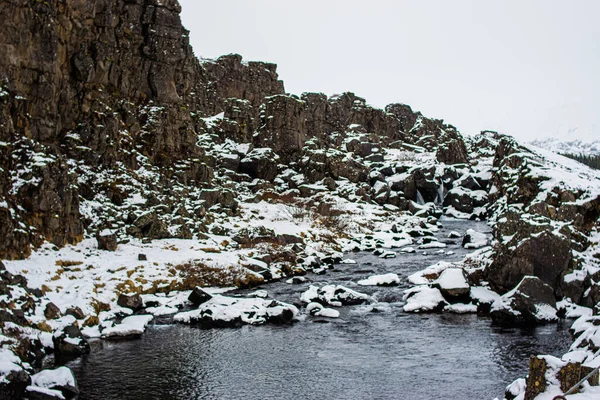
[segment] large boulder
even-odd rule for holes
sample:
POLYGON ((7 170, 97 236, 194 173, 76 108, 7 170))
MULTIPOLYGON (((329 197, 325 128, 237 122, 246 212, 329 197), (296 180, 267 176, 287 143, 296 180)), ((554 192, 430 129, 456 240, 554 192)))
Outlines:
POLYGON ((0 399, 4 399, 8 400, 15 399, 21 399, 23 396, 27 387, 30 385, 31 381, 30 375, 23 370, 11 371, 7 374, 2 376, 2 380, 0 382, 0 399))
POLYGON ((438 149, 436 153, 436 157, 438 161, 447 164, 464 164, 468 163, 469 159, 467 150, 463 140, 459 138, 460 139, 452 139, 445 143, 439 145, 438 149))
POLYGON ((503 326, 524 326, 533 325, 550 322, 557 320, 556 311, 556 302, 554 294, 554 289, 535 276, 525 276, 519 284, 512 290, 504 295, 493 303, 490 315, 494 323, 503 326))
POLYGON ((269 181, 273 181, 277 175, 277 168, 279 157, 271 148, 255 148, 240 161, 240 171, 249 175, 253 178, 257 178, 269 181))
POLYGON ((502 246, 497 249, 497 256, 486 271, 486 279, 495 291, 504 293, 514 287, 526 276, 535 276, 555 290, 560 284, 561 278, 568 269, 572 259, 570 242, 565 238, 552 232, 543 232, 525 239, 519 243, 516 249, 506 246, 502 246))
POLYGON ((79 393, 74 375, 69 368, 65 367, 58 367, 60 368, 43 370, 31 377, 31 382, 32 386, 31 395, 28 394, 29 397, 34 397, 36 393, 42 393, 43 391, 34 390, 38 388, 49 390, 51 394, 56 391, 58 395, 62 395, 65 399, 71 399, 78 395, 79 393))

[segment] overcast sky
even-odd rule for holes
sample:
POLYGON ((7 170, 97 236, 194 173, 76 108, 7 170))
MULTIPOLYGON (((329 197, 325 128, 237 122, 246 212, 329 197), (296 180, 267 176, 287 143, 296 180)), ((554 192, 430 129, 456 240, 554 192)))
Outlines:
POLYGON ((191 31, 191 41, 196 55, 211 58, 230 53, 240 53, 245 59, 275 62, 287 92, 298 94, 307 91, 319 91, 330 95, 351 90, 378 108, 396 102, 406 103, 430 117, 443 119, 464 133, 471 134, 487 129, 508 133, 524 140, 550 136, 565 139, 600 139, 600 1, 512 0, 495 1, 473 0, 373 0, 369 1, 341 0, 223 0, 213 1, 181 0, 183 24, 191 31))

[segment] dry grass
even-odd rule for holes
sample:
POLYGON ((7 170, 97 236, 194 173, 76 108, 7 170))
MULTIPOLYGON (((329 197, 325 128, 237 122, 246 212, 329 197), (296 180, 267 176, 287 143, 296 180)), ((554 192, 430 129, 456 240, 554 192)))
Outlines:
POLYGON ((62 260, 58 260, 55 262, 56 266, 63 267, 69 267, 81 265, 84 263, 81 261, 76 261, 62 260))
POLYGON ((101 302, 100 301, 96 299, 92 299, 92 306, 94 309, 96 314, 98 314, 103 311, 110 311, 111 308, 109 304, 101 302))

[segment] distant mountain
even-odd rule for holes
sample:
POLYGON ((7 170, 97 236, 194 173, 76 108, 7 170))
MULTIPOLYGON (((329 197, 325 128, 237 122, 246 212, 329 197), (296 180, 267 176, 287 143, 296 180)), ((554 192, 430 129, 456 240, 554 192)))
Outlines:
POLYGON ((587 142, 580 140, 565 141, 555 138, 547 138, 545 139, 540 139, 529 142, 533 145, 556 153, 562 154, 585 155, 600 155, 600 140, 596 140, 591 142, 587 142))

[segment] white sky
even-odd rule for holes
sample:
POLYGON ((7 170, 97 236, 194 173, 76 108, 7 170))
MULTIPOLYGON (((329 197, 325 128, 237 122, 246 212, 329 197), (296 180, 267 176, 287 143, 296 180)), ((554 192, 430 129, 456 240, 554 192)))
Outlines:
POLYGON ((247 60, 277 62, 280 78, 284 80, 286 91, 297 94, 307 91, 318 91, 330 95, 351 90, 378 108, 396 102, 406 103, 430 117, 443 119, 464 133, 471 134, 487 129, 508 133, 525 140, 550 136, 566 139, 600 139, 600 0, 506 0, 498 1, 476 0, 299 0, 217 0, 213 1, 181 0, 183 24, 191 31, 191 41, 197 56, 212 58, 229 53, 239 53, 247 60))

